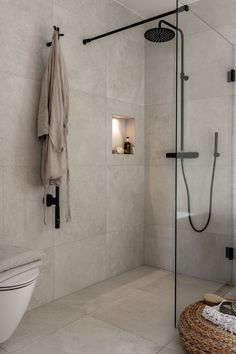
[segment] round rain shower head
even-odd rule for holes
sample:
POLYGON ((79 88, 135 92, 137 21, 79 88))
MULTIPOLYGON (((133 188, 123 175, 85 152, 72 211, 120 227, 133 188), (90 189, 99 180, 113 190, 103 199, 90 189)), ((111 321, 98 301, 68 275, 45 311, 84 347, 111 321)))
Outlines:
POLYGON ((150 29, 145 32, 144 37, 148 40, 154 42, 166 42, 172 40, 175 36, 175 32, 170 29, 161 27, 157 27, 159 28, 154 28, 150 29))

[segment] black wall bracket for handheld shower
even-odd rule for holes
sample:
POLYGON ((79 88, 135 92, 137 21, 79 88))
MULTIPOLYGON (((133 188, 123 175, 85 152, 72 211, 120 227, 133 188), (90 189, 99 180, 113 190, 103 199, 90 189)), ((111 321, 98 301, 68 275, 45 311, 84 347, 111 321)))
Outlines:
POLYGON ((51 206, 55 205, 55 228, 58 229, 60 228, 60 206, 59 202, 61 201, 59 199, 60 195, 60 191, 58 186, 56 186, 55 191, 56 195, 54 198, 51 194, 47 194, 46 197, 46 205, 47 207, 51 207, 51 206))
POLYGON ((233 260, 234 258, 234 248, 232 247, 226 247, 225 250, 225 257, 230 260, 233 260))
POLYGON ((235 69, 231 69, 231 70, 227 72, 227 82, 231 83, 229 82, 235 82, 235 77, 236 77, 235 73, 235 69))

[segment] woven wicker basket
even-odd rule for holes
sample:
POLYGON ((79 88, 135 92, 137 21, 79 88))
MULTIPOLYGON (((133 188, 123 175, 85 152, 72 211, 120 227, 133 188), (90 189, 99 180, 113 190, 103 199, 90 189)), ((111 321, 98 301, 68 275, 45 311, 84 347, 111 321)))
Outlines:
POLYGON ((188 354, 235 354, 236 352, 236 335, 230 333, 222 330, 217 327, 210 322, 203 318, 201 314, 205 304, 201 301, 190 305, 184 310, 180 317, 179 323, 178 327, 181 341, 188 354))

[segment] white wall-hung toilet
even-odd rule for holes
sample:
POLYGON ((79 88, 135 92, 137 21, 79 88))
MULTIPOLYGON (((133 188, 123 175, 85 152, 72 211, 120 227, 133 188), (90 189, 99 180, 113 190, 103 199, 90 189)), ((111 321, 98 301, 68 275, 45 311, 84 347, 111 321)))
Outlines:
POLYGON ((39 268, 33 268, 18 274, 4 281, 0 282, 0 344, 8 340, 15 330, 23 316, 31 299, 32 295, 39 273, 39 268))

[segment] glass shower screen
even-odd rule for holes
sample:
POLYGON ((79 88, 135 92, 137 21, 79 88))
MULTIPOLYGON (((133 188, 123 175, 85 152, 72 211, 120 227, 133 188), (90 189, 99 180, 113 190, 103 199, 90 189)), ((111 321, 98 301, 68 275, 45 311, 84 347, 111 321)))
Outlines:
MULTIPOLYGON (((226 247, 232 247, 233 224, 232 219, 232 142, 233 120, 233 85, 226 73, 233 68, 234 58, 233 44, 222 34, 223 21, 219 15, 219 7, 223 6, 222 2, 211 0, 207 1, 201 0, 190 3, 190 12, 178 13, 177 24, 179 29, 176 43, 177 47, 177 87, 176 150, 177 154, 176 165, 176 210, 175 214, 176 262, 176 320, 184 308, 189 304, 201 299, 205 293, 216 293, 224 295, 232 281, 232 260, 226 257, 226 247)), ((222 0, 229 12, 232 1, 222 0)), ((178 1, 178 7, 184 5, 178 1)))

